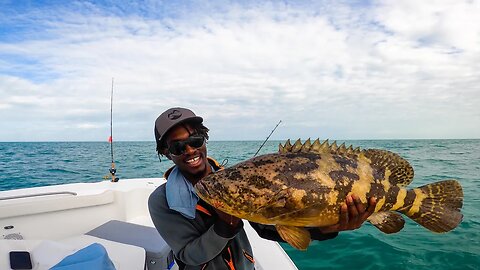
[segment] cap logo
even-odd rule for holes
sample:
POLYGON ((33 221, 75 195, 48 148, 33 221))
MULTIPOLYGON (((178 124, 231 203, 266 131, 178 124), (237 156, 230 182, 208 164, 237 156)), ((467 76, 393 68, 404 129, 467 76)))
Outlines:
POLYGON ((183 114, 179 111, 175 109, 173 111, 172 109, 172 113, 171 111, 167 116, 170 120, 175 120, 181 117, 182 115, 183 114))

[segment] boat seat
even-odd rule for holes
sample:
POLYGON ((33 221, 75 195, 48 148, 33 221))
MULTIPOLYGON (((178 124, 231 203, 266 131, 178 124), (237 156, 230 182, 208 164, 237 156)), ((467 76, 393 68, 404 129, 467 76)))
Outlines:
POLYGON ((0 240, 0 269, 10 269, 9 260, 9 251, 29 251, 31 257, 33 269, 38 270, 47 270, 54 266, 67 256, 94 243, 98 243, 105 247, 109 257, 117 270, 141 270, 145 269, 145 250, 136 246, 125 244, 115 242, 87 235, 81 235, 59 240, 0 240))
POLYGON ((93 243, 98 243, 104 246, 107 251, 109 257, 114 264, 117 270, 131 270, 136 269, 141 270, 145 269, 145 262, 146 254, 144 249, 133 245, 130 245, 88 235, 82 235, 63 239, 60 242, 68 245, 77 247, 79 249, 83 248, 93 243))
POLYGON ((164 270, 171 269, 174 264, 174 259, 173 252, 155 228, 117 220, 111 220, 88 232, 87 235, 94 236, 100 238, 143 248, 146 252, 146 265, 149 270, 164 270))

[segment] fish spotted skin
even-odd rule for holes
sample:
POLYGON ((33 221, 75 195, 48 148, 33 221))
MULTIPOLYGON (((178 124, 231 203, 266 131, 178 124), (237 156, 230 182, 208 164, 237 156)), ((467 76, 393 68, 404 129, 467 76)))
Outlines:
POLYGON ((404 223, 403 218, 394 211, 404 214, 431 230, 437 232, 448 231, 456 227, 462 218, 460 211, 463 201, 463 194, 460 184, 454 180, 439 182, 409 190, 405 188, 413 179, 414 172, 409 163, 398 155, 388 151, 372 149, 363 150, 329 144, 327 140, 321 144, 318 139, 313 144, 308 140, 302 144, 299 139, 293 146, 289 141, 279 147, 279 152, 256 157, 210 175, 200 181, 196 186, 197 194, 208 203, 225 212, 238 217, 259 223, 276 225, 283 230, 287 230, 285 237, 289 236, 289 227, 322 227, 338 223, 340 210, 348 195, 355 194, 366 206, 369 197, 377 197, 376 212, 369 221, 383 232, 392 233, 401 230, 404 223))

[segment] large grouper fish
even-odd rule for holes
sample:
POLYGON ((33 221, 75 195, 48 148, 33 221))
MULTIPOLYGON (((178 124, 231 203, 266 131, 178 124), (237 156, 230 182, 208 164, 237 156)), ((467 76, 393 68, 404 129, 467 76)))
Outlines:
POLYGON ((397 154, 384 150, 351 148, 344 145, 338 146, 335 142, 331 144, 327 140, 322 143, 317 139, 312 143, 309 139, 303 143, 299 139, 292 145, 289 139, 284 145, 280 144, 279 152, 255 157, 205 177, 195 187, 198 195, 202 199, 219 210, 237 217, 258 223, 274 225, 282 238, 295 248, 305 250, 311 242, 310 235, 306 227, 321 227, 339 223, 340 209, 349 194, 356 194, 366 206, 369 197, 377 197, 377 204, 374 213, 368 218, 369 222, 385 233, 395 233, 402 229, 405 222, 399 212, 433 232, 447 232, 455 228, 461 221, 463 216, 460 211, 463 203, 463 193, 461 185, 455 180, 445 180, 410 189, 405 188, 413 180, 414 170, 408 162, 397 154))

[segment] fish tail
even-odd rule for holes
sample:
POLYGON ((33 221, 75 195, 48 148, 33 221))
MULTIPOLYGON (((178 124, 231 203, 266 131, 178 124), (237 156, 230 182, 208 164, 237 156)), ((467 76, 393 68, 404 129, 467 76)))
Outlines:
POLYGON ((431 231, 440 233, 449 231, 455 228, 462 220, 463 216, 460 210, 463 204, 463 191, 460 183, 456 180, 445 180, 426 185, 407 191, 404 207, 397 210, 431 231))

